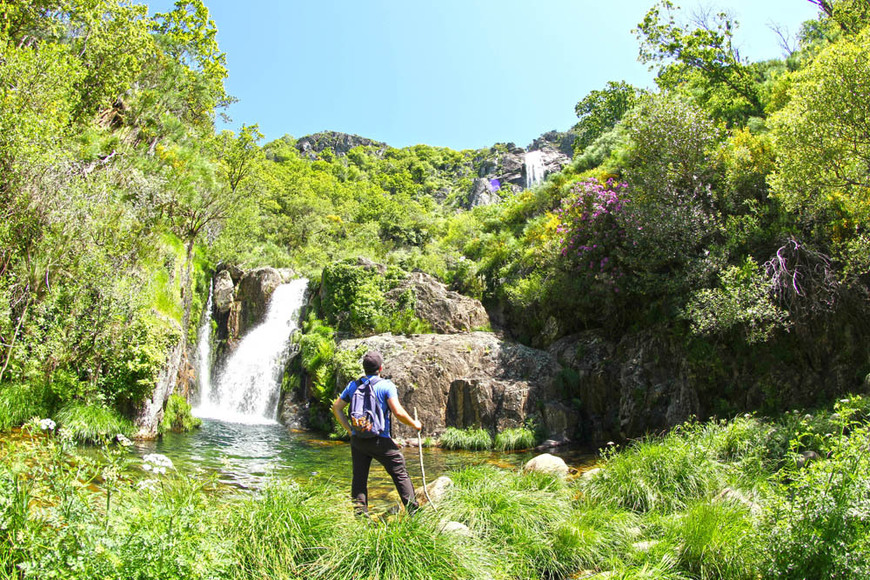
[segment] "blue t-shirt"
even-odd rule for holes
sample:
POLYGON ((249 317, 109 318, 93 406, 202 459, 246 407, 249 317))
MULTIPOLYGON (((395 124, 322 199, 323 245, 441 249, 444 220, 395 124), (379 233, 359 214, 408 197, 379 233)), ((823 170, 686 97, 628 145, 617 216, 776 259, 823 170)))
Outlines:
MULTIPOLYGON (((376 398, 384 414, 384 431, 378 436, 389 438, 391 433, 391 413, 387 400, 398 396, 396 386, 389 379, 381 379, 373 385, 376 398)), ((343 391, 340 396, 342 400, 349 404, 354 393, 358 386, 357 381, 355 380, 349 383, 343 391)), ((367 375, 366 378, 374 377, 378 375, 367 375)), ((356 432, 352 431, 353 435, 356 432)))

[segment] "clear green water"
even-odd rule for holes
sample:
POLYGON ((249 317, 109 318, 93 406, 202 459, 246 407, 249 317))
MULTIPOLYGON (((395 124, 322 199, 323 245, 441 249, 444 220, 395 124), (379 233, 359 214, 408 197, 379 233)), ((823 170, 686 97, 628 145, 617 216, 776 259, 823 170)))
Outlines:
MULTIPOLYGON (((315 479, 349 492, 351 473, 350 444, 319 439, 314 434, 291 432, 281 425, 246 425, 204 419, 202 429, 186 434, 168 434, 158 441, 137 443, 135 449, 138 454, 160 453, 169 457, 180 472, 215 476, 221 483, 244 489, 259 489, 270 477, 291 478, 302 483, 315 479)), ((498 453, 454 451, 426 448, 423 452, 427 483, 450 471, 471 465, 490 463, 504 468, 517 469, 538 453, 532 452, 498 453)), ((370 501, 374 508, 391 506, 396 497, 392 482, 380 466, 374 462, 369 479, 370 501)), ((562 456, 571 467, 584 468, 595 461, 595 456, 587 451, 569 448, 560 448, 549 452, 562 456)), ((416 488, 422 484, 418 449, 409 447, 404 452, 410 475, 416 488)))

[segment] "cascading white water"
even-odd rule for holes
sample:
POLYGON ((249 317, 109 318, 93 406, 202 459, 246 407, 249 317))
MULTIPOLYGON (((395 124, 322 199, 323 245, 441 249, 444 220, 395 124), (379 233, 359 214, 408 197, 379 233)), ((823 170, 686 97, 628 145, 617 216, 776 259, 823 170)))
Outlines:
POLYGON ((299 279, 278 287, 271 296, 265 320, 243 337, 237 348, 230 356, 207 397, 203 396, 199 407, 193 410, 196 416, 232 422, 252 424, 275 423, 282 376, 289 354, 289 342, 292 332, 298 327, 300 311, 303 305, 307 279, 299 279))
POLYGON ((213 283, 210 288, 204 316, 198 331, 197 338, 197 346, 195 362, 195 368, 198 385, 199 396, 201 401, 208 401, 212 398, 211 363, 211 343, 213 295, 213 283))
POLYGON ((543 181, 545 174, 545 169, 543 159, 543 153, 540 151, 529 151, 524 154, 525 186, 528 189, 543 181))

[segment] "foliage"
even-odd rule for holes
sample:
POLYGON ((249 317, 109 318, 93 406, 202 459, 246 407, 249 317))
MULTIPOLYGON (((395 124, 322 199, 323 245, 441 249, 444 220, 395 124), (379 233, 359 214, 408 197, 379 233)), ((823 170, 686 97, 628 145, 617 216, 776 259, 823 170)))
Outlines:
POLYGON ((165 406, 163 418, 158 427, 161 434, 169 431, 178 433, 191 431, 200 427, 202 423, 201 419, 193 416, 191 412, 192 408, 189 402, 182 396, 176 393, 174 393, 169 396, 165 406))
POLYGON ((479 428, 470 428, 462 429, 454 427, 448 427, 441 435, 439 439, 439 443, 442 448, 449 449, 488 450, 492 448, 493 444, 492 436, 487 430, 479 428))
POLYGON ((117 435, 132 436, 133 425, 112 409, 91 404, 71 403, 60 409, 54 416, 61 428, 66 431, 71 439, 84 443, 98 444, 113 440, 117 435))
POLYGON ((721 287, 713 289, 702 289, 696 293, 686 307, 686 316, 691 320, 693 332, 703 335, 726 333, 734 328, 739 329, 744 333, 744 339, 747 344, 763 342, 774 332, 789 325, 788 314, 779 307, 774 300, 773 283, 750 257, 741 267, 732 266, 721 272, 719 278, 721 287))
POLYGON ((681 66, 661 67, 658 83, 665 88, 672 88, 678 84, 673 78, 682 79, 683 70, 696 71, 702 76, 705 85, 700 92, 698 100, 713 112, 714 116, 733 122, 745 121, 748 117, 761 115, 763 109, 758 84, 751 66, 745 63, 733 43, 733 34, 738 25, 724 13, 719 13, 709 22, 703 20, 695 24, 678 25, 674 12, 679 9, 669 0, 661 0, 649 10, 636 31, 640 45, 640 60, 645 63, 672 60, 681 66), (668 18, 663 21, 663 11, 668 18))
POLYGON ((610 80, 604 89, 592 91, 575 106, 575 112, 580 119, 573 129, 577 136, 573 146, 576 153, 581 153, 590 145, 607 132, 611 130, 634 105, 641 93, 640 90, 623 81, 615 82, 610 80))
MULTIPOLYGON (((863 113, 870 105, 866 87, 870 80, 870 31, 866 31, 852 38, 845 39, 827 48, 806 68, 794 74, 788 105, 771 118, 776 156, 776 171, 771 180, 772 193, 791 211, 796 212, 806 230, 826 242, 843 243, 864 232, 870 216, 867 192, 870 187, 867 170, 870 153, 865 137, 869 123, 863 113)), ((866 261, 857 267, 866 271, 866 261)))
POLYGON ((534 447, 537 442, 537 437, 534 430, 524 427, 509 428, 497 433, 493 445, 493 449, 497 451, 505 451, 527 449, 534 447))

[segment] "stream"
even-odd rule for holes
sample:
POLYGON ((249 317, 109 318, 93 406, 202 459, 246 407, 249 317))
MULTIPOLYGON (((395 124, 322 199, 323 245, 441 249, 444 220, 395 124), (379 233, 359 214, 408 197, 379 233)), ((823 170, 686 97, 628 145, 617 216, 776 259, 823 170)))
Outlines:
MULTIPOLYGON (((205 419, 200 430, 184 434, 166 433, 161 440, 135 443, 136 454, 159 453, 170 458, 179 472, 214 477, 222 484, 242 489, 258 490, 271 478, 289 478, 302 483, 320 481, 349 493, 351 474, 350 448, 348 443, 320 439, 313 433, 291 431, 279 424, 244 424, 205 419)), ((468 466, 486 463, 508 469, 518 469, 538 453, 533 451, 512 452, 449 451, 436 448, 423 448, 427 483, 446 473, 468 466)), ((369 478, 370 503, 374 509, 387 509, 397 498, 391 480, 381 466, 374 463, 369 478)), ((581 469, 594 463, 597 457, 588 451, 567 447, 549 451, 561 456, 569 466, 581 469)), ((409 446, 404 453, 412 481, 417 489, 422 483, 418 450, 409 446)))

